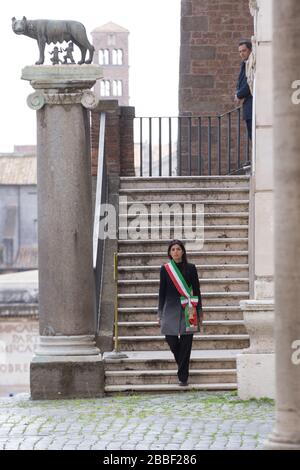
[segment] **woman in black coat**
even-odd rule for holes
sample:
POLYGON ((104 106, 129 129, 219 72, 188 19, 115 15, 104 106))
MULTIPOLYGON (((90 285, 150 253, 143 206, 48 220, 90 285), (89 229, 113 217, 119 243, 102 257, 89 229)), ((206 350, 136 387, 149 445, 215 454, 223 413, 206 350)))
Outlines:
MULTIPOLYGON (((160 272, 159 303, 158 310, 158 321, 161 327, 161 333, 166 336, 166 340, 175 358, 178 368, 177 374, 179 381, 179 385, 184 386, 188 385, 189 363, 192 346, 193 336, 193 331, 188 331, 186 325, 184 309, 181 303, 182 296, 171 275, 168 266, 162 265, 160 272)), ((168 247, 168 257, 175 262, 175 274, 179 270, 187 284, 187 287, 192 287, 192 295, 198 297, 198 303, 196 307, 197 316, 196 321, 197 326, 193 329, 200 332, 200 325, 202 322, 202 304, 198 274, 195 265, 187 262, 186 251, 183 243, 179 240, 173 240, 168 247)))

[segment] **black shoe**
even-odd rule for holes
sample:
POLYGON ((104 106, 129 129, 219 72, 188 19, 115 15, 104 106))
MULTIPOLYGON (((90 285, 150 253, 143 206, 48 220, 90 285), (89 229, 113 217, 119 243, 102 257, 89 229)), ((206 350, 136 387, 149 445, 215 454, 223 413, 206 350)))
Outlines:
POLYGON ((183 381, 185 382, 179 381, 179 386, 185 386, 183 387, 188 386, 188 381, 183 381))

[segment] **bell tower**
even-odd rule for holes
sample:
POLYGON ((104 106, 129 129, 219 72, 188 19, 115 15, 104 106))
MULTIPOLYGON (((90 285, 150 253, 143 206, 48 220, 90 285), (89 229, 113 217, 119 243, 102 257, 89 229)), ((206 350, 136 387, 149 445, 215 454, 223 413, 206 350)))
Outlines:
POLYGON ((126 29, 112 22, 110 22, 96 28, 91 32, 93 44, 95 48, 94 58, 93 62, 102 66, 103 70, 103 78, 96 83, 95 88, 96 95, 103 100, 108 99, 114 99, 118 100, 120 106, 129 106, 129 74, 128 51, 128 43, 129 31, 126 29))

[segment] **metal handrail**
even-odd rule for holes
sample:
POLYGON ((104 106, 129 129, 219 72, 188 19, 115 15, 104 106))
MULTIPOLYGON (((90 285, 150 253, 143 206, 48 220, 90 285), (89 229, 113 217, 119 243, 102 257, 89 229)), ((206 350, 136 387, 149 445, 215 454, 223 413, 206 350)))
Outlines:
POLYGON ((98 159, 96 191, 94 214, 93 237, 93 265, 95 281, 96 309, 96 330, 98 335, 100 328, 100 300, 102 285, 102 276, 104 256, 104 236, 99 232, 100 224, 100 217, 101 205, 105 203, 107 199, 106 175, 105 154, 105 113, 100 113, 99 134, 98 159))
POLYGON ((115 303, 114 312, 114 350, 115 352, 119 352, 118 345, 118 253, 114 252, 114 279, 116 287, 115 303))
POLYGON ((199 116, 203 119, 211 118, 214 117, 214 118, 223 117, 231 113, 236 112, 240 109, 241 111, 242 107, 237 107, 225 112, 221 114, 217 113, 213 115, 207 115, 195 116, 183 114, 176 115, 170 116, 165 115, 163 116, 159 115, 143 116, 138 116, 135 118, 140 119, 150 119, 148 118, 155 119, 160 119, 158 118, 165 119, 170 119, 168 118, 174 119, 179 117, 183 118, 187 118, 192 117, 190 118, 197 119, 199 116))
POLYGON ((101 202, 103 198, 103 191, 104 187, 103 183, 104 169, 104 154, 105 132, 105 122, 106 118, 105 113, 100 113, 99 135, 98 158, 97 176, 96 195, 94 215, 93 240, 93 268, 96 269, 97 261, 98 250, 99 230, 100 216, 101 202))
POLYGON ((113 276, 115 284, 115 291, 114 314, 114 348, 112 352, 106 355, 107 358, 117 359, 122 358, 126 358, 128 357, 126 353, 122 352, 119 351, 119 347, 118 320, 118 253, 114 251, 114 260, 113 267, 114 265, 113 276))

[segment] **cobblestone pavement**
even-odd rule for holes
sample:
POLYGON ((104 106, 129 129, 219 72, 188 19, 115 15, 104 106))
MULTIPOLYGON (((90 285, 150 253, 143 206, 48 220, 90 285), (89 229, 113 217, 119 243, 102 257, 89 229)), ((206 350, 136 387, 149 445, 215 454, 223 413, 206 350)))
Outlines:
POLYGON ((41 449, 56 449, 147 450, 247 449, 261 449, 265 440, 272 428, 274 420, 274 402, 269 399, 240 401, 234 392, 198 392, 194 391, 175 394, 114 396, 91 400, 43 401, 31 401, 27 394, 19 394, 12 398, 0 398, 0 449, 18 449, 22 450, 41 449))

